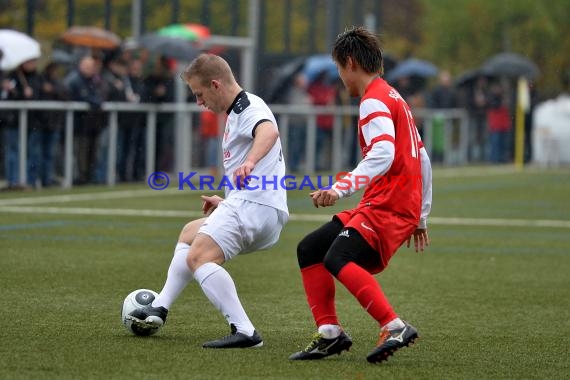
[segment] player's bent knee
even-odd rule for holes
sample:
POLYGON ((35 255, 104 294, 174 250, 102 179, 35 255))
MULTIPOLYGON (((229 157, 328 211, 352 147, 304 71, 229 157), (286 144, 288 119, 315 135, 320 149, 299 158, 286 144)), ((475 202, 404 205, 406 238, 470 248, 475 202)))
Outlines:
POLYGON ((316 255, 316 251, 313 248, 312 240, 310 234, 298 243, 297 250, 297 255, 299 266, 300 268, 304 268, 321 262, 321 258, 316 255))
POLYGON ((351 261, 344 256, 345 255, 340 254, 336 251, 331 250, 324 256, 323 263, 325 267, 332 275, 336 277, 343 267, 351 261))
POLYGON ((201 266, 206 263, 212 262, 220 265, 225 262, 224 254, 220 247, 208 236, 201 234, 195 239, 194 243, 191 247, 186 260, 188 266, 193 272, 201 266))

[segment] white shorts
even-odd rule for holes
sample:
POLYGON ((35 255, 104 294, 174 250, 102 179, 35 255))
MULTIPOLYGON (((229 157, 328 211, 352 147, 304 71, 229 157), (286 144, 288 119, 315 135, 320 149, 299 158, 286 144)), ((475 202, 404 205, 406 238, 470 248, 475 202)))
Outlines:
POLYGON ((287 214, 275 208, 241 199, 231 198, 223 201, 218 206, 200 227, 198 233, 203 233, 211 237, 221 248, 227 262, 241 253, 246 253, 269 248, 278 241, 282 229, 287 220, 287 214))

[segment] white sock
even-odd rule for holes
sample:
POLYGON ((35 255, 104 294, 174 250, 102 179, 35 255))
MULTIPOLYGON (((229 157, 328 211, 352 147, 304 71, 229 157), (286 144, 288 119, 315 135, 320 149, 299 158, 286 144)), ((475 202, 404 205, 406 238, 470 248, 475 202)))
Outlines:
POLYGON ((394 319, 384 326, 381 328, 385 329, 389 330, 389 331, 401 329, 405 327, 405 325, 403 321, 400 318, 396 318, 394 319))
POLYGON ((169 309, 172 304, 177 298, 183 290, 193 278, 192 273, 187 265, 186 260, 190 247, 187 243, 179 242, 176 246, 174 253, 168 272, 167 278, 163 288, 159 295, 152 303, 152 307, 162 307, 169 309))
POLYGON ((332 339, 338 337, 342 331, 341 327, 339 325, 325 324, 318 327, 318 332, 326 339, 332 339))
POLYGON ((230 324, 234 324, 238 332, 251 336, 253 335, 255 329, 248 317, 239 299, 235 285, 230 275, 224 268, 217 264, 213 263, 206 263, 201 266, 194 272, 194 276, 201 286, 203 291, 212 304, 220 311, 230 324))

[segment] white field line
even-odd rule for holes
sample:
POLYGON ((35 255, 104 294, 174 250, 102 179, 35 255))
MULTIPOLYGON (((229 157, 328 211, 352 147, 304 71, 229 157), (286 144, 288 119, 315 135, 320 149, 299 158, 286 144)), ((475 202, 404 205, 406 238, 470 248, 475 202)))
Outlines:
POLYGON ((0 199, 0 207, 4 206, 27 205, 47 203, 62 203, 78 201, 104 200, 109 199, 144 197, 156 195, 164 195, 165 191, 155 191, 150 189, 101 192, 94 193, 74 194, 25 197, 5 199, 0 199))
MULTIPOLYGON (((81 215, 90 216, 94 215, 107 216, 126 216, 149 217, 180 218, 197 218, 203 216, 201 212, 197 211, 165 210, 139 209, 96 208, 74 207, 45 207, 23 206, 5 206, 0 208, 0 213, 23 213, 46 214, 75 215, 81 215)), ((570 228, 570 221, 562 220, 536 220, 496 218, 466 218, 444 217, 430 217, 428 223, 432 225, 452 225, 475 226, 510 227, 531 227, 554 228, 570 228)), ((331 219, 331 215, 303 214, 294 213, 290 215, 289 221, 325 222, 331 219)))
MULTIPOLYGON (((0 207, 7 206, 61 203, 82 201, 143 197, 147 197, 159 195, 173 195, 180 191, 197 191, 188 189, 182 190, 177 190, 176 186, 172 185, 166 190, 154 190, 150 188, 135 190, 122 190, 80 194, 32 196, 25 197, 0 199, 0 207)), ((470 170, 451 168, 434 171, 434 178, 440 178, 470 177, 489 176, 493 176, 509 174, 516 174, 519 172, 511 165, 505 165, 503 166, 481 167, 468 168, 470 170)), ((316 177, 311 175, 311 180, 313 184, 317 183, 316 177)), ((204 193, 212 192, 205 188, 204 193)), ((533 169, 528 169, 525 171, 530 171, 533 169)), ((323 176, 328 178, 328 174, 323 176)))
MULTIPOLYGON (((62 203, 78 201, 103 200, 110 199, 130 198, 154 196, 176 193, 180 191, 197 191, 185 188, 185 190, 178 190, 175 183, 165 190, 154 190, 150 188, 134 190, 124 190, 77 194, 34 196, 0 199, 0 207, 5 206, 30 205, 48 203, 62 203)), ((434 178, 444 178, 467 177, 497 175, 513 174, 517 173, 513 166, 507 166, 471 168, 470 170, 454 169, 443 169, 434 173, 434 178)), ((310 176, 311 180, 313 184, 317 184, 317 176, 310 176)), ((322 175, 325 184, 328 184, 328 175, 322 175)), ((209 193, 211 190, 205 189, 203 193, 209 193)))

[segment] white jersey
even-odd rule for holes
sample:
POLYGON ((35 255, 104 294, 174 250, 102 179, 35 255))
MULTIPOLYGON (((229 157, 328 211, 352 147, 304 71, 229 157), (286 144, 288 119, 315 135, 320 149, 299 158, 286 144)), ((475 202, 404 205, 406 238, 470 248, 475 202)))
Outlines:
MULTIPOLYGON (((242 91, 236 98, 228 111, 222 145, 223 151, 223 164, 226 178, 233 179, 233 173, 245 160, 253 145, 255 130, 258 125, 266 121, 271 122, 277 129, 277 122, 271 110, 261 98, 253 94, 242 91)), ((278 138, 274 145, 270 150, 256 165, 254 169, 250 174, 250 181, 246 188, 238 190, 233 182, 233 187, 225 186, 225 197, 242 199, 272 207, 282 211, 288 214, 286 189, 281 182, 285 175, 285 166, 280 139, 278 138)))

